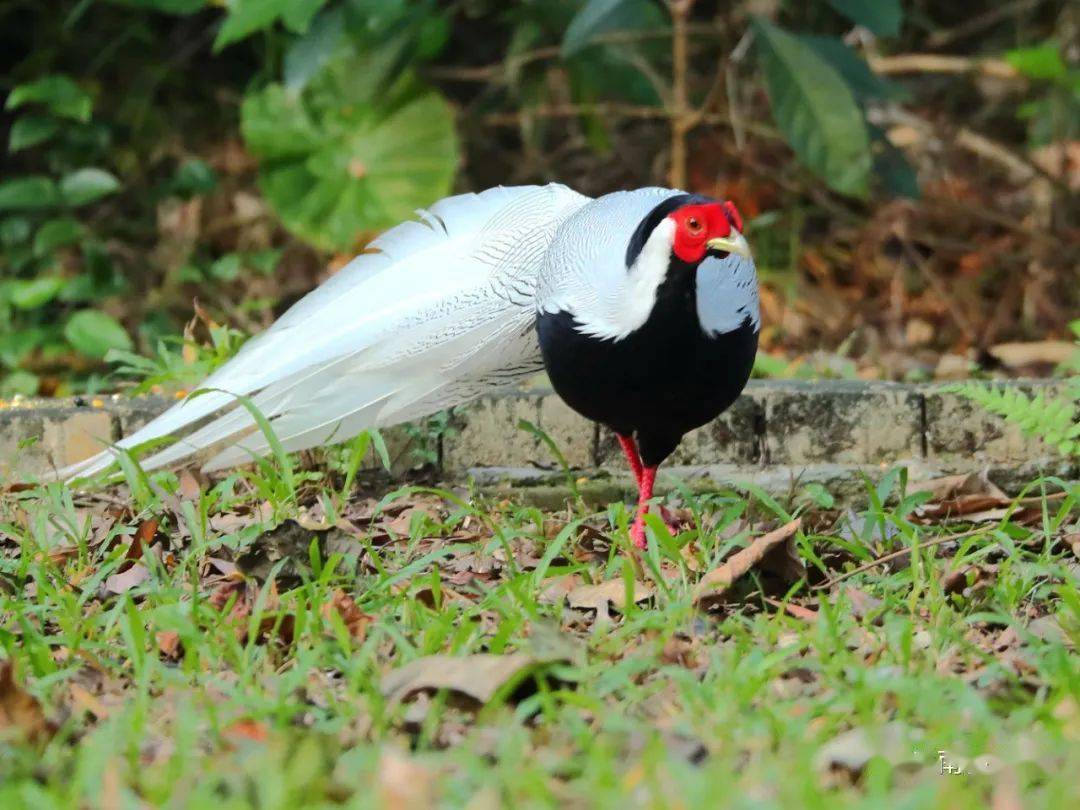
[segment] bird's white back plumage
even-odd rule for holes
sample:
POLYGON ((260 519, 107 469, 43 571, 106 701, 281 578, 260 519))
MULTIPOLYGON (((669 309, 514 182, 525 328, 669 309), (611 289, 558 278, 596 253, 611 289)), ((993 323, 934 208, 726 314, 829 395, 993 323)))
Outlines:
MULTIPOLYGON (((247 410, 237 404, 236 395, 249 395, 289 451, 347 439, 366 428, 394 424, 470 400, 486 390, 511 383, 541 368, 534 328, 537 286, 547 250, 560 224, 590 199, 561 185, 544 186, 503 187, 448 198, 419 213, 420 221, 403 223, 379 237, 370 247, 378 252, 364 253, 287 311, 270 329, 248 342, 238 354, 201 385, 209 392, 184 400, 118 444, 126 449, 169 435, 178 440, 141 462, 148 470, 198 457, 208 471, 241 463, 270 449, 247 410)), ((115 455, 111 449, 58 473, 63 478, 86 477, 108 468, 115 455)))

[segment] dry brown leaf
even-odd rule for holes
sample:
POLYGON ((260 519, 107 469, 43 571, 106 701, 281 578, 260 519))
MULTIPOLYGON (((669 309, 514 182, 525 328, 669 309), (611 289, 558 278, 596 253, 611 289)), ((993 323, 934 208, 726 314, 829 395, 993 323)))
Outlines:
POLYGON ((694 601, 699 602, 704 598, 718 596, 728 589, 733 583, 765 559, 768 553, 794 536, 802 525, 800 517, 773 531, 754 539, 749 546, 735 553, 717 568, 707 573, 699 582, 694 590, 694 601))
POLYGON ((159 631, 155 633, 155 640, 159 651, 167 660, 176 661, 182 657, 183 653, 183 647, 179 635, 176 631, 159 631))
POLYGON ((559 604, 566 600, 567 596, 580 585, 580 578, 575 574, 567 574, 546 578, 541 584, 541 590, 536 600, 541 604, 559 604))
POLYGON ((856 619, 860 621, 873 614, 877 614, 874 619, 874 624, 879 624, 883 621, 879 611, 883 604, 881 600, 853 586, 847 586, 844 591, 851 606, 852 613, 856 619))
POLYGON ((330 603, 324 603, 321 607, 321 613, 324 619, 329 620, 330 615, 335 612, 339 615, 353 639, 358 643, 362 643, 366 637, 367 629, 373 618, 358 607, 352 597, 340 589, 335 589, 330 603))
POLYGON ((412 757, 403 752, 388 748, 381 754, 377 769, 377 788, 380 807, 407 810, 423 810, 435 806, 434 795, 435 773, 422 765, 412 757))
POLYGON ((1002 343, 989 348, 988 353, 1008 368, 1018 368, 1037 364, 1052 365, 1056 366, 1069 360, 1075 350, 1075 344, 1065 341, 1043 340, 1044 341, 1002 343))
POLYGON ((111 575, 105 580, 105 589, 109 592, 115 594, 123 594, 147 580, 150 575, 150 570, 140 563, 136 563, 125 571, 111 575))
POLYGON ((520 682, 539 666, 561 659, 547 658, 541 659, 527 653, 518 652, 505 655, 479 654, 465 656, 431 655, 413 661, 383 677, 382 693, 393 702, 400 702, 421 691, 447 690, 466 697, 480 704, 486 704, 501 690, 520 682))
POLYGON ((24 690, 15 681, 13 665, 11 661, 2 661, 0 665, 0 738, 20 738, 36 744, 46 741, 54 735, 57 727, 46 719, 44 712, 38 700, 24 690))
POLYGON ((191 501, 197 501, 201 494, 201 487, 198 480, 190 470, 184 469, 179 473, 178 480, 178 489, 180 497, 184 500, 191 501))
MULTIPOLYGON (((566 596, 571 607, 581 609, 607 610, 608 605, 620 611, 625 610, 627 593, 626 584, 622 579, 612 579, 593 585, 581 585, 574 588, 566 596)), ((633 585, 633 603, 639 603, 645 601, 654 595, 654 588, 647 583, 635 581, 633 585)))
POLYGON ((234 722, 224 729, 224 736, 233 739, 241 739, 256 742, 265 742, 269 736, 269 732, 267 726, 263 723, 249 719, 243 719, 234 722))
POLYGON ((764 601, 774 607, 784 610, 792 616, 803 621, 810 622, 815 622, 818 617, 818 612, 811 609, 791 602, 785 602, 771 598, 765 596, 764 601))
POLYGON ((98 719, 102 719, 108 716, 110 712, 109 708, 103 704, 102 700, 76 681, 72 681, 69 685, 69 690, 72 706, 81 711, 91 714, 98 719))

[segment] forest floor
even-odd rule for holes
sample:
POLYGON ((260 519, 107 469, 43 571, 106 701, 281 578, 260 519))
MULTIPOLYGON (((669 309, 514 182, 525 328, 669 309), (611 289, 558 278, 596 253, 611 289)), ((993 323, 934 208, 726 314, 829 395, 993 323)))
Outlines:
POLYGON ((555 514, 467 491, 410 486, 374 498, 348 474, 296 470, 279 459, 211 483, 186 473, 148 478, 131 467, 125 484, 86 494, 56 484, 0 495, 0 807, 429 807, 745 806, 1080 807, 1080 487, 1047 478, 1010 497, 976 476, 941 480, 916 490, 899 469, 868 485, 865 509, 838 509, 825 492, 809 490, 782 504, 759 492, 675 493, 666 500, 668 524, 651 517, 649 550, 629 549, 623 503, 596 514, 578 502, 555 514))

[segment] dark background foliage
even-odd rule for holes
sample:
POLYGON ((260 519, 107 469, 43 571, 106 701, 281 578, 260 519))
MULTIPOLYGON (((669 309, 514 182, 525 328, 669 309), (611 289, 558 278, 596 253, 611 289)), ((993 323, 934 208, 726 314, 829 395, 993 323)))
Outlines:
POLYGON ((922 379, 985 373, 1041 373, 1053 369, 1078 308, 1080 126, 1079 14, 1064 1, 944 2, 563 0, 526 2, 403 0, 0 0, 0 80, 6 100, 0 123, 7 148, 0 177, 0 394, 53 394, 115 387, 117 371, 152 384, 190 384, 363 246, 371 236, 446 193, 512 183, 563 181, 589 194, 654 183, 682 186, 735 201, 746 217, 765 285, 762 372, 922 379), (1037 346, 1021 357, 1000 347, 1018 340, 1037 346))

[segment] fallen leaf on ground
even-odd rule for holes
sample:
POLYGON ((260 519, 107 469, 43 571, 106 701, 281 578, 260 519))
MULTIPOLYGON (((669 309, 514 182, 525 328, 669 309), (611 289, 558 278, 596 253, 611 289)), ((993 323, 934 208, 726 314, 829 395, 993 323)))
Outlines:
POLYGON ((196 477, 190 470, 184 469, 179 473, 178 480, 178 491, 180 496, 183 500, 196 501, 199 499, 201 492, 201 487, 196 477))
POLYGON ((1027 631, 1041 640, 1048 642, 1062 645, 1069 648, 1075 646, 1056 615, 1051 614, 1032 620, 1027 627, 1027 631))
POLYGON ((224 736, 233 739, 241 739, 256 742, 265 742, 268 738, 269 734, 267 726, 260 722, 249 719, 243 719, 234 722, 224 729, 224 736))
POLYGON ((36 743, 43 742, 52 737, 56 730, 55 726, 47 720, 39 701, 20 687, 15 681, 13 665, 11 661, 2 661, 0 665, 0 737, 5 738, 17 737, 36 743))
POLYGON ((328 620, 334 612, 340 617, 351 637, 360 644, 364 641, 367 629, 373 617, 361 610, 356 604, 353 598, 340 589, 336 589, 333 594, 330 602, 322 604, 321 613, 324 619, 328 620))
POLYGON ((893 765, 920 761, 915 755, 913 745, 921 739, 922 732, 898 722, 891 722, 877 729, 854 728, 839 734, 821 748, 817 756, 817 765, 820 770, 846 771, 853 775, 858 775, 873 756, 881 756, 893 765))
POLYGON ((1043 341, 1002 343, 989 348, 988 353, 1008 368, 1015 368, 1038 364, 1058 365, 1069 360, 1075 350, 1075 344, 1066 341, 1044 340, 1043 341))
POLYGON ((1012 500, 988 478, 987 473, 982 472, 946 477, 918 483, 911 488, 910 492, 930 492, 933 496, 931 500, 916 509, 916 515, 925 522, 936 522, 944 519, 962 517, 967 522, 986 522, 999 520, 1005 517, 1012 500))
MULTIPOLYGON (((582 609, 606 610, 608 604, 620 611, 625 609, 627 592, 626 585, 622 579, 612 579, 593 585, 580 585, 572 589, 566 596, 571 607, 582 609)), ((654 589, 647 583, 635 581, 633 585, 633 603, 640 603, 654 596, 654 589)))
POLYGON ((436 774, 406 753, 388 748, 381 754, 377 768, 377 792, 380 800, 378 806, 388 808, 401 808, 401 810, 420 810, 434 806, 434 783, 436 774))
POLYGON ((105 580, 105 589, 109 592, 115 594, 123 594, 146 581, 150 575, 150 570, 140 563, 136 563, 125 571, 111 575, 105 580))
POLYGON ((701 579, 695 588, 693 596, 695 602, 699 602, 704 598, 717 596, 723 593, 737 580, 757 565, 761 563, 768 553, 794 536, 801 526, 801 519, 796 519, 773 531, 754 539, 749 546, 735 553, 717 568, 710 571, 701 579))
POLYGON ((883 601, 853 586, 847 586, 844 591, 851 606, 852 613, 856 619, 860 621, 874 614, 874 624, 880 624, 882 620, 881 609, 883 601))
POLYGON ((392 702, 399 702, 422 690, 446 690, 466 697, 480 704, 486 704, 502 689, 510 689, 545 664, 553 663, 556 659, 540 659, 528 653, 512 653, 507 655, 479 654, 465 656, 431 655, 413 661, 385 676, 382 683, 382 693, 392 702))
POLYGON ((774 607, 784 610, 792 616, 803 621, 812 622, 816 621, 818 617, 818 612, 805 607, 791 602, 785 602, 767 597, 763 600, 774 607))
POLYGON ((184 654, 179 635, 176 631, 158 631, 155 635, 155 640, 159 651, 167 660, 176 661, 184 654))
POLYGON ((92 693, 88 689, 77 682, 73 681, 69 685, 69 691, 72 706, 81 711, 89 713, 99 720, 108 716, 110 712, 101 699, 92 693))
POLYGON ((575 574, 566 574, 548 578, 543 581, 537 600, 539 604, 558 604, 563 602, 571 592, 581 585, 580 578, 575 574))

